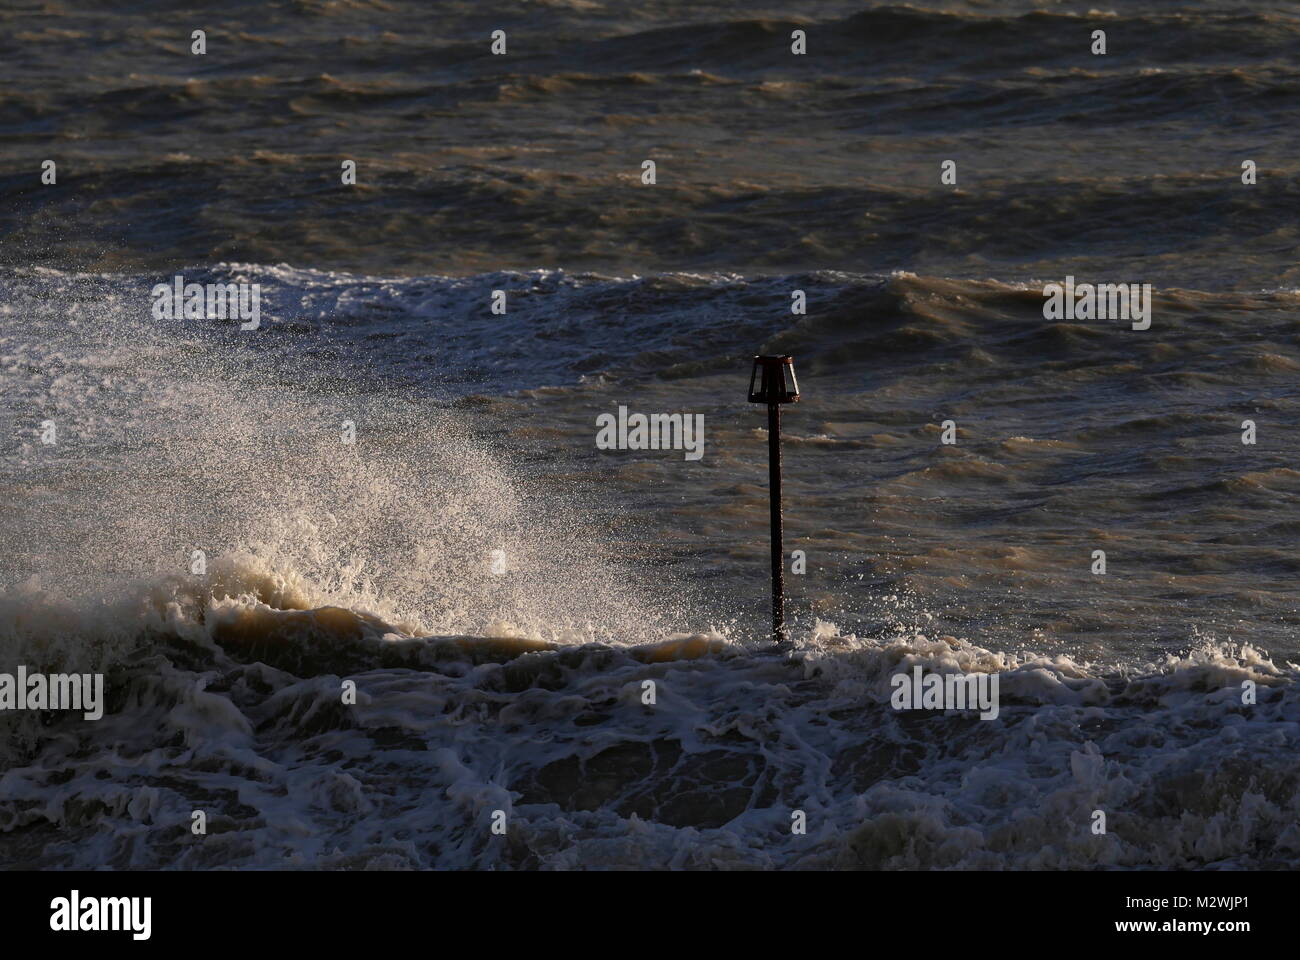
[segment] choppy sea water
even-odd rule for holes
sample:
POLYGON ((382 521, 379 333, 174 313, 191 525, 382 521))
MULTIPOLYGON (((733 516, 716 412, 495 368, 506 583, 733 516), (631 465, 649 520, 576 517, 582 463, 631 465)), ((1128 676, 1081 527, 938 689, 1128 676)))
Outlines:
POLYGON ((426 868, 1264 868, 1293 866, 1300 852, 1296 609, 1297 343, 1293 207, 1296 15, 1284 6, 1117 4, 1105 15, 1053 6, 802 4, 797 13, 727 4, 478 5, 431 15, 399 3, 233 4, 209 30, 207 58, 187 55, 192 15, 172 7, 99 13, 4 12, 0 233, 0 667, 105 672, 106 718, 31 712, 0 717, 0 862, 7 866, 426 868), (744 397, 753 353, 793 353, 805 397, 785 414, 786 547, 806 551, 807 574, 787 575, 794 650, 767 644, 766 421, 744 397), (261 284, 263 327, 153 317, 149 290, 174 276, 261 284), (1154 284, 1151 326, 1043 319, 1043 282, 1083 279, 1154 284), (891 710, 891 676, 913 669, 999 674, 1000 716, 891 710), (619 409, 704 415, 705 456, 596 449, 596 417, 619 409), (492 59, 483 38, 505 27, 511 53, 492 59), (339 159, 358 160, 359 186, 338 187, 339 159), (788 55, 794 28, 809 33, 807 58, 788 55), (958 185, 939 187, 941 160, 957 160, 958 185), (58 186, 38 182, 45 157, 59 161, 58 186), (1109 33, 1106 58, 1087 52, 1098 25, 1109 33), (657 160, 659 183, 639 183, 644 158, 657 160), (1240 160, 1256 159, 1260 181, 1242 184, 1240 160), (209 814, 208 836, 190 833, 194 809, 209 814))

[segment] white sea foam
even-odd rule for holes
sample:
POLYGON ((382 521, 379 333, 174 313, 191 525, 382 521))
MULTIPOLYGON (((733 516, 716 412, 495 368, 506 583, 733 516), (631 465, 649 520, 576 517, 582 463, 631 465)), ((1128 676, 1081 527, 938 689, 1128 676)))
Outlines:
POLYGON ((787 656, 715 642, 676 659, 618 646, 542 647, 467 638, 411 638, 389 624, 344 612, 280 610, 247 596, 210 604, 202 623, 173 603, 168 628, 150 611, 151 638, 109 671, 116 702, 97 725, 63 719, 39 734, 39 759, 12 742, 0 789, 0 842, 11 857, 45 865, 409 868, 444 867, 897 867, 994 868, 1251 866, 1294 864, 1300 852, 1294 813, 1300 722, 1295 670, 1242 650, 1208 644, 1184 658, 1123 676, 1060 658, 1012 656, 951 638, 906 636, 864 641, 822 623, 787 656), (991 723, 954 713, 914 717, 889 709, 888 674, 905 665, 1000 673, 1002 713, 991 723), (216 832, 198 839, 187 830, 193 810, 204 809, 216 832), (343 677, 359 686, 356 706, 340 705, 343 677), (1258 704, 1241 706, 1240 681, 1258 684, 1258 704), (658 685, 658 703, 649 709, 639 696, 647 679, 658 685), (1107 835, 1090 833, 1093 810, 1108 812, 1107 835), (808 815, 807 836, 789 832, 795 809, 808 815), (497 809, 508 817, 504 838, 489 829, 497 809), (59 840, 29 828, 54 825, 59 840))

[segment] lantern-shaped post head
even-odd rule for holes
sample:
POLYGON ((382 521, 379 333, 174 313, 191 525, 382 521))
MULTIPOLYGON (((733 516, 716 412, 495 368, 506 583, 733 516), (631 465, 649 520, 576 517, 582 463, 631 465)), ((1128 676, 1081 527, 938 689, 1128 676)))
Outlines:
POLYGON ((773 405, 796 402, 800 399, 799 390, 793 367, 793 357, 788 356, 755 356, 748 396, 749 402, 773 405))

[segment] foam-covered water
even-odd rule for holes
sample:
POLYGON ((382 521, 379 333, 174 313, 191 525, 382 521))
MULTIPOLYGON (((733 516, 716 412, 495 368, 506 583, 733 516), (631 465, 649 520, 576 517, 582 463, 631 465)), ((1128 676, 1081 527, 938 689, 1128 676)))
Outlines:
POLYGON ((412 638, 380 620, 337 608, 285 609, 303 601, 264 573, 243 566, 225 580, 243 599, 162 604, 161 590, 122 599, 115 610, 45 609, 30 597, 6 597, 3 626, 12 628, 16 599, 28 624, 150 633, 149 645, 111 669, 109 715, 94 725, 60 717, 17 745, 11 741, 0 818, 7 863, 18 866, 424 868, 849 868, 1280 867, 1294 864, 1300 845, 1294 811, 1300 715, 1295 666, 1279 666, 1253 650, 1207 646, 1136 672, 1108 671, 1060 656, 1011 657, 950 638, 901 635, 874 641, 839 636, 825 625, 799 638, 793 654, 741 648, 706 636, 661 646, 545 645, 520 639, 412 638), (914 669, 1000 673, 1000 718, 991 722, 953 714, 901 714, 887 707, 890 674, 914 669), (193 809, 207 812, 210 834, 196 839, 189 831, 193 809), (1246 709, 1237 694, 1244 679, 1259 684, 1259 702, 1246 709), (357 706, 340 706, 342 677, 358 683, 357 706), (1089 831, 1097 809, 1111 812, 1106 836, 1089 831), (807 835, 792 834, 790 816, 797 809, 809 818, 807 835), (488 829, 496 810, 509 817, 505 837, 488 829), (657 705, 641 702, 646 680, 657 683, 657 705))

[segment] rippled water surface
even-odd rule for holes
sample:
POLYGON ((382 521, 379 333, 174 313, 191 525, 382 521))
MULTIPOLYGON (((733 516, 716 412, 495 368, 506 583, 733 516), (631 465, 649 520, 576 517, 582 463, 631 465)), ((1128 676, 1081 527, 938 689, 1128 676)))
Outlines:
POLYGON ((454 3, 226 3, 218 16, 177 3, 9 4, 0 20, 0 667, 105 673, 106 717, 35 711, 8 715, 0 745, 0 865, 33 867, 608 868, 1285 868, 1300 857, 1296 512, 1300 505, 1296 226, 1300 20, 1291 4, 1180 3, 1030 4, 454 3), (767 642, 767 421, 744 396, 753 354, 794 354, 804 398, 784 413, 786 548, 806 553, 807 573, 786 575, 793 649, 767 642), (153 317, 151 288, 175 277, 260 284, 262 326, 153 317), (890 710, 891 676, 914 669, 998 676, 999 716, 890 710), (1043 284, 1064 279, 1152 284, 1151 322, 1044 319, 1043 284), (618 411, 703 414, 705 454, 597 449, 596 417, 618 411), (510 812, 508 841, 487 829, 495 810, 510 812), (189 832, 193 809, 209 813, 209 836, 189 832), (790 810, 808 814, 808 835, 790 834, 790 810), (1111 817, 1107 837, 1090 833, 1094 809, 1111 817), (495 29, 507 31, 507 55, 488 52, 495 29), (1089 52, 1095 29, 1107 31, 1107 56, 1089 52))

